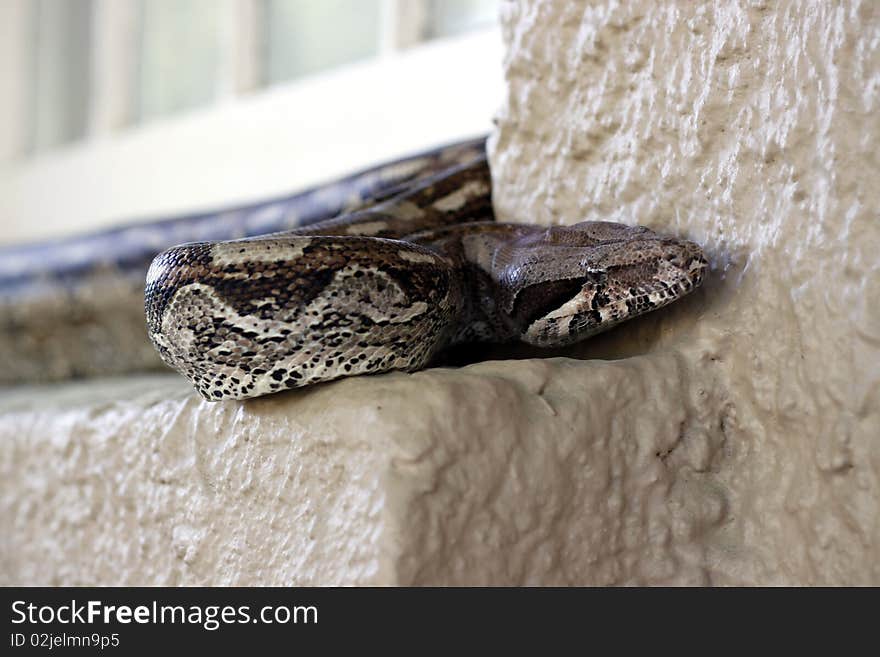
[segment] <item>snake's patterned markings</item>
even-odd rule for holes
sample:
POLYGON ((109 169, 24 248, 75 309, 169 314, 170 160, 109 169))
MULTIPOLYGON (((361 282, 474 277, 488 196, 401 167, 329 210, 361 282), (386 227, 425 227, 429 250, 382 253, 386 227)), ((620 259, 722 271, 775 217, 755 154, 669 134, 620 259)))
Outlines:
POLYGON ((202 396, 210 400, 242 399, 347 376, 426 367, 443 348, 464 342, 521 340, 540 347, 570 344, 682 297, 701 284, 707 263, 699 246, 691 242, 661 236, 645 228, 590 221, 565 228, 495 223, 491 207, 491 186, 485 156, 468 164, 457 166, 370 207, 299 230, 236 241, 184 244, 157 256, 148 273, 145 299, 149 335, 164 360, 189 378, 202 396))

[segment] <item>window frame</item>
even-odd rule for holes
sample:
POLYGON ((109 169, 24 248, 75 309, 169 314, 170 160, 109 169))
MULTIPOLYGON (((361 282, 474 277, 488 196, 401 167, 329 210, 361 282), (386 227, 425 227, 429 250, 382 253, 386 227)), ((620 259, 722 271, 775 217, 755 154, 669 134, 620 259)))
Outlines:
MULTIPOLYGON (((87 139, 24 158, 10 159, 0 170, 0 243, 11 243, 47 239, 108 226, 236 205, 284 195, 376 163, 435 145, 488 132, 503 92, 501 35, 497 27, 412 45, 418 16, 409 11, 399 11, 401 0, 387 0, 379 57, 253 92, 256 80, 252 29, 227 30, 237 41, 224 68, 223 97, 214 104, 121 130, 130 116, 131 80, 124 73, 131 41, 112 29, 112 25, 130 25, 136 0, 95 0, 96 56, 93 64, 95 95, 87 139)), ((255 0, 222 0, 230 17, 255 22, 255 0)))

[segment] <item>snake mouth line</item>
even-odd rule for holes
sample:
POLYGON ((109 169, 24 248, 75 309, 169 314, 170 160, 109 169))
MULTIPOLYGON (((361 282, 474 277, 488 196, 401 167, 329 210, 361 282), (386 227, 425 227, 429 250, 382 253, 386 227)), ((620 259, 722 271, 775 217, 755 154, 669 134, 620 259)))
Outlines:
POLYGON ((682 252, 658 260, 656 273, 653 279, 629 284, 623 279, 616 280, 610 275, 601 278, 600 282, 586 281, 579 291, 551 312, 529 323, 521 335, 521 340, 531 345, 546 348, 573 344, 612 328, 623 322, 666 306, 689 294, 702 284, 708 263, 700 247, 692 242, 677 242, 672 245, 682 252))

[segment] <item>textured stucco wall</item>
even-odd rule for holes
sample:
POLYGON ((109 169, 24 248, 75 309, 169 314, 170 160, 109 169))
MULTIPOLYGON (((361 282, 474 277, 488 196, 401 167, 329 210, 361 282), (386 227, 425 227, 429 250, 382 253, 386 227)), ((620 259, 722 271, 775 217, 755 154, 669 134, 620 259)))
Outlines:
POLYGON ((679 303, 591 340, 562 358, 513 360, 349 380, 244 403, 203 403, 174 375, 7 392, 0 397, 0 584, 391 584, 395 583, 510 584, 880 584, 880 258, 880 162, 880 18, 873 2, 775 4, 527 1, 502 3, 507 91, 491 146, 497 209, 507 219, 563 223, 599 218, 642 224, 704 243, 715 267, 704 290, 679 303))
MULTIPOLYGON (((673 310, 677 323, 665 331, 650 317, 582 350, 593 357, 646 352, 671 351, 679 373, 671 375, 682 396, 667 406, 652 393, 643 398, 644 440, 678 412, 693 426, 665 459, 671 504, 699 504, 691 488, 715 490, 719 516, 716 526, 694 541, 705 553, 707 572, 718 583, 880 583, 880 249, 880 7, 877 2, 574 2, 529 0, 503 3, 508 91, 492 147, 496 207, 504 218, 559 223, 598 218, 637 223, 691 238, 707 248, 715 270, 697 302, 673 310), (704 457, 690 464, 684 457, 696 450, 704 457)), ((608 421, 614 421, 614 400, 608 400, 608 421)), ((604 382, 617 397, 617 382, 604 382)), ((648 367, 640 355, 633 366, 648 367)))
POLYGON ((710 579, 703 542, 726 519, 724 493, 703 480, 671 480, 666 463, 685 433, 690 439, 676 458, 700 470, 717 458, 718 429, 699 407, 702 397, 682 401, 676 357, 666 353, 640 365, 628 360, 587 365, 566 358, 482 363, 464 368, 358 378, 243 403, 207 403, 196 397, 176 375, 65 387, 23 389, 2 398, 0 518, 0 584, 216 584, 220 585, 433 584, 707 583, 710 579), (657 420, 647 418, 640 407, 645 396, 674 412, 657 420), (34 411, 34 398, 52 401, 52 411, 34 411), (596 387, 613 381, 617 391, 599 394, 596 387))

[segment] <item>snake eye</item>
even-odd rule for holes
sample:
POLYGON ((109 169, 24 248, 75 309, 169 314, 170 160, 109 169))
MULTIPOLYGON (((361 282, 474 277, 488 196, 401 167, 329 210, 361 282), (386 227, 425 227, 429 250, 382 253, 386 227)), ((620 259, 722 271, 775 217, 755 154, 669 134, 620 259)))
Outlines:
POLYGON ((543 317, 564 305, 574 297, 590 279, 585 277, 570 279, 554 280, 533 284, 522 289, 515 297, 512 314, 518 325, 524 327, 543 317))

